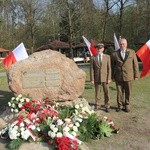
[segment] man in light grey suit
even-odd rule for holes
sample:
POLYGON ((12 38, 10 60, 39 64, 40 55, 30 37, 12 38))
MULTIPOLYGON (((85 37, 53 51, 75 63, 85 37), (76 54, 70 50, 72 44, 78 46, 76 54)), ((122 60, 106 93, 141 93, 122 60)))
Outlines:
POLYGON ((136 80, 138 79, 139 71, 138 63, 137 58, 135 53, 136 52, 132 50, 127 48, 127 40, 125 39, 121 39, 119 43, 120 45, 120 49, 112 53, 111 57, 112 73, 112 81, 113 79, 116 83, 117 93, 117 101, 118 107, 116 111, 119 112, 123 109, 124 105, 125 107, 125 111, 128 112, 130 111, 130 101, 132 84, 132 80, 136 80), (123 92, 125 92, 125 102, 123 102, 123 92))
POLYGON ((91 57, 90 62, 90 77, 91 83, 95 85, 95 108, 96 110, 101 109, 101 86, 103 87, 105 103, 106 112, 108 112, 110 111, 109 107, 110 109, 109 99, 110 101, 109 92, 109 84, 111 81, 111 71, 110 56, 103 53, 104 49, 104 44, 102 43, 97 44, 98 54, 94 56, 91 57))

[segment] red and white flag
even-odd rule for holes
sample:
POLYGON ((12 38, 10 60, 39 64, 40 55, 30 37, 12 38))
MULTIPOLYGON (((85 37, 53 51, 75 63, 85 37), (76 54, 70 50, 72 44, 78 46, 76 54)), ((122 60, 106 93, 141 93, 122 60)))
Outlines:
POLYGON ((17 62, 24 59, 28 58, 28 55, 23 43, 22 43, 18 45, 9 55, 5 57, 3 61, 5 68, 8 68, 9 67, 16 62, 17 62))
POLYGON ((114 42, 115 50, 118 51, 116 50, 120 49, 119 43, 116 37, 115 32, 114 35, 114 42))
POLYGON ((136 53, 138 57, 139 57, 143 64, 143 68, 140 76, 141 78, 148 75, 149 73, 150 75, 150 40, 146 42, 136 53))
POLYGON ((98 51, 97 50, 92 43, 90 43, 83 35, 82 37, 89 50, 91 56, 98 54, 98 51))

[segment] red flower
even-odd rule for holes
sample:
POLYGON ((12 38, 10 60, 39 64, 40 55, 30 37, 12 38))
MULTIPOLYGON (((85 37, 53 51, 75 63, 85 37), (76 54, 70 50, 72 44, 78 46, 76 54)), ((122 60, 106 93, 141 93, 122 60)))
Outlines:
POLYGON ((59 150, 78 150, 78 144, 76 140, 73 140, 67 137, 60 137, 56 139, 55 142, 56 146, 58 149, 59 150))
POLYGON ((19 109, 24 110, 26 108, 23 106, 19 109))
POLYGON ((21 122, 23 122, 24 117, 22 115, 18 117, 17 121, 18 121, 16 125, 19 126, 21 122))
POLYGON ((51 145, 51 141, 49 140, 47 141, 48 145, 51 145))

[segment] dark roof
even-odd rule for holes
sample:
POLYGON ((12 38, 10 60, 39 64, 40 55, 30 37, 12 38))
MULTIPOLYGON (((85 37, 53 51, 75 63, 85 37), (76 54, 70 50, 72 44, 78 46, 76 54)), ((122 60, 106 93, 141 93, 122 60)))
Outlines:
MULTIPOLYGON (((42 47, 37 48, 36 52, 37 51, 40 51, 50 49, 54 50, 65 49, 69 49, 70 47, 68 43, 58 40, 55 40, 50 43, 45 45, 40 46, 42 47)), ((87 47, 85 43, 84 42, 82 43, 76 44, 76 45, 72 47, 76 48, 82 48, 87 47)), ((113 42, 107 42, 105 41, 103 42, 105 46, 113 45, 113 42)), ((90 42, 94 44, 96 46, 99 42, 95 40, 91 40, 90 42)))
POLYGON ((43 45, 36 50, 39 51, 49 49, 57 50, 60 49, 66 49, 70 48, 69 44, 65 42, 63 42, 59 40, 55 40, 53 41, 49 44, 45 45, 43 45))
POLYGON ((86 47, 86 44, 84 43, 80 43, 74 46, 75 48, 79 48, 86 47))

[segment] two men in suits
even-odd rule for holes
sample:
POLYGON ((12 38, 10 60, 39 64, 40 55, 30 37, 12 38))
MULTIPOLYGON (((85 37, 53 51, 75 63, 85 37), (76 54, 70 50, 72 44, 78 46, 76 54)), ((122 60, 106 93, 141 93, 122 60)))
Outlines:
POLYGON ((98 54, 94 56, 91 57, 90 64, 90 77, 91 83, 95 85, 95 108, 96 110, 101 109, 101 87, 103 87, 104 95, 104 100, 106 111, 107 112, 111 111, 110 110, 109 107, 110 109, 109 99, 110 101, 109 92, 109 84, 111 81, 111 71, 110 56, 103 53, 104 49, 104 45, 103 43, 99 43, 96 48, 97 48, 98 52, 98 54))
POLYGON ((119 112, 125 107, 125 111, 128 112, 130 111, 130 101, 131 95, 132 81, 138 79, 139 71, 138 63, 135 51, 132 50, 127 48, 127 40, 125 39, 121 39, 119 43, 120 45, 120 49, 112 53, 111 57, 112 75, 112 81, 113 79, 116 83, 117 93, 117 101, 118 107, 116 111, 119 112), (125 102, 123 101, 124 97, 123 93, 125 92, 125 102))

